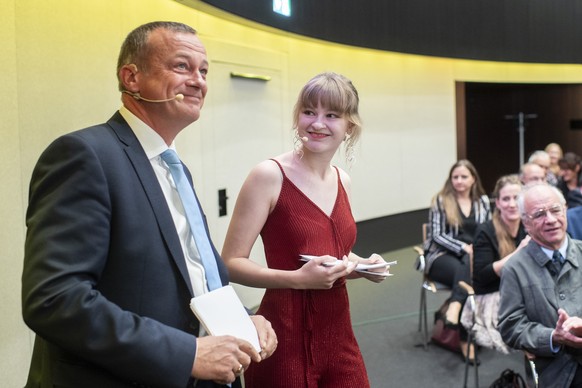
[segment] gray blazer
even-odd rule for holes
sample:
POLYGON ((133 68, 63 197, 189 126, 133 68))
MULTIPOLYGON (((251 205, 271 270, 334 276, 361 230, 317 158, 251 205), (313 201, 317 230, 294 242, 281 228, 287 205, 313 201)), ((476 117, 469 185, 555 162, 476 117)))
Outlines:
POLYGON ((582 241, 570 239, 566 256, 566 261, 557 279, 553 278, 546 266, 550 260, 533 240, 523 249, 516 253, 505 265, 501 274, 499 318, 498 328, 504 341, 511 347, 533 353, 536 357, 536 363, 540 380, 540 387, 569 387, 579 364, 582 364, 582 350, 562 346, 558 354, 553 354, 550 347, 550 337, 558 318, 557 310, 562 307, 570 316, 582 316, 582 270, 580 266, 582 255, 582 241))

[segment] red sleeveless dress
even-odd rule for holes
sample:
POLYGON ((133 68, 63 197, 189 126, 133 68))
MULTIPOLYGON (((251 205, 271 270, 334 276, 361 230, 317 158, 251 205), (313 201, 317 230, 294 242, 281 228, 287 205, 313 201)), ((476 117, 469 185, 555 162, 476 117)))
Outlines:
MULTIPOLYGON (((257 364, 253 362, 244 375, 246 388, 313 388, 332 387, 337 388, 370 387, 364 363, 351 326, 346 280, 341 277, 330 290, 267 289, 257 313, 264 316, 271 322, 278 338, 278 347, 271 357, 257 364)), ((276 161, 283 174, 282 188, 276 205, 266 222, 261 232, 268 268, 295 270, 304 264, 300 259, 300 254, 329 255, 340 258, 349 253, 356 240, 356 228, 347 195, 341 183, 338 170, 338 194, 332 213, 329 217, 288 179, 281 165, 276 161)))

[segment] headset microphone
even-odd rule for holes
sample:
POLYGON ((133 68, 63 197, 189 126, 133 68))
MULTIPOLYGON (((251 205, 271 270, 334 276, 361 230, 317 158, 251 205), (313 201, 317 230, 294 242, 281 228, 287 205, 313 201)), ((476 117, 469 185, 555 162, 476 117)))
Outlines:
POLYGON ((307 143, 309 139, 307 139, 309 138, 305 136, 300 138, 302 142, 303 140, 304 144, 306 141, 307 143))
POLYGON ((181 101, 185 100, 184 99, 184 95, 180 93, 175 95, 173 98, 163 99, 158 100, 150 99, 145 98, 141 96, 139 92, 135 93, 133 93, 125 90, 122 92, 131 95, 134 99, 139 100, 141 100, 154 103, 166 102, 174 100, 181 101))

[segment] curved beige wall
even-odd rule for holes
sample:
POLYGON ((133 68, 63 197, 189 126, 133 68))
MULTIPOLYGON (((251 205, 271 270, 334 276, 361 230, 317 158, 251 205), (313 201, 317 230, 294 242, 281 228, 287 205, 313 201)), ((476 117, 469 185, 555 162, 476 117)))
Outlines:
MULTIPOLYGON (((1 196, 0 257, 2 261, 0 292, 4 314, 0 323, 0 372, 5 387, 16 387, 24 384, 32 343, 32 336, 22 322, 20 311, 20 277, 25 229, 24 222, 28 181, 36 159, 49 142, 58 135, 107 119, 119 105, 114 69, 119 46, 129 30, 144 22, 164 19, 184 22, 198 29, 202 40, 208 43, 209 58, 213 60, 213 50, 223 42, 237 46, 241 56, 250 48, 277 53, 283 58, 285 121, 290 123, 290 112, 297 92, 307 79, 324 69, 343 73, 352 79, 361 94, 361 114, 365 124, 363 139, 357 151, 358 162, 351 170, 353 181, 353 207, 358 221, 426 207, 432 195, 440 186, 456 154, 454 82, 458 80, 493 82, 582 82, 581 66, 494 63, 433 58, 361 49, 325 43, 243 25, 190 8, 171 0, 108 0, 90 1, 68 0, 1 0, 0 29, 3 45, 0 60, 0 131, 3 140, 0 160, 1 196)), ((213 206, 214 198, 203 198, 207 206, 213 206)))

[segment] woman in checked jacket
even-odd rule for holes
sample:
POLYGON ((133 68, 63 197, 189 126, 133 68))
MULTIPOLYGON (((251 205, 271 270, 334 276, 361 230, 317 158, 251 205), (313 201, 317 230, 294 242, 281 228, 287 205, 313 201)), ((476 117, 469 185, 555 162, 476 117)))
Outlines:
MULTIPOLYGON (((459 280, 471 284, 470 258, 473 250, 472 245, 476 229, 478 225, 490 219, 490 201, 484 191, 478 174, 472 163, 467 160, 459 160, 451 168, 447 179, 443 187, 433 199, 429 213, 429 225, 425 247, 427 263, 426 271, 430 279, 446 285, 452 289, 449 307, 446 314, 446 322, 449 326, 458 327, 461 309, 467 297, 467 293, 459 285, 459 280)), ((463 356, 468 357, 471 362, 476 362, 472 356, 466 354, 466 346, 462 345, 463 356)), ((460 327, 462 343, 466 336, 466 332, 460 327)))

